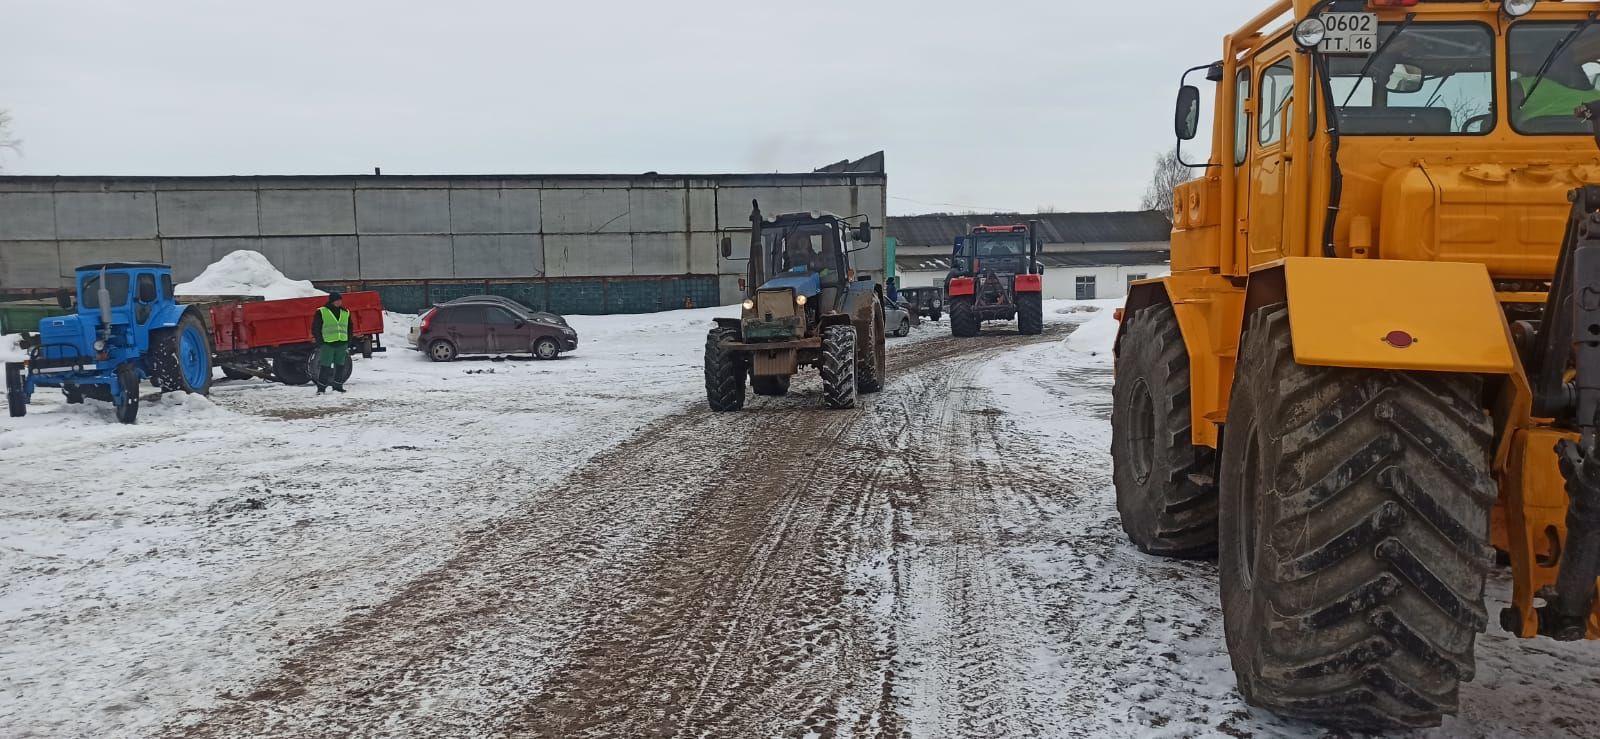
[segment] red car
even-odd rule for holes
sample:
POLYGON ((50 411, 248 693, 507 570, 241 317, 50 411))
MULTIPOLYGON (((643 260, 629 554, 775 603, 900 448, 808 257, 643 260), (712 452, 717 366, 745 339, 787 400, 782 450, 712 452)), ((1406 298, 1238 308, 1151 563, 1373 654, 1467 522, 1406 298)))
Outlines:
POLYGON ((422 351, 434 362, 449 362, 468 355, 529 355, 542 360, 554 360, 562 353, 577 350, 578 336, 561 316, 531 310, 519 303, 503 297, 484 295, 457 299, 430 309, 411 330, 409 338, 413 348, 422 351))

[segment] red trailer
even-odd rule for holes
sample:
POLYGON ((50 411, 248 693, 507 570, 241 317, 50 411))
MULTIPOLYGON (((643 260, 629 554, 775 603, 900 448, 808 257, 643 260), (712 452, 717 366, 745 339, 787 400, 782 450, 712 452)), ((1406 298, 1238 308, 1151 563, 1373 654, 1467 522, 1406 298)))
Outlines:
MULTIPOLYGON (((294 385, 307 384, 313 377, 316 345, 311 334, 312 320, 317 310, 326 305, 326 297, 313 297, 263 301, 243 301, 227 298, 183 298, 184 302, 204 304, 207 308, 215 362, 231 380, 258 377, 294 385)), ((382 352, 383 306, 377 292, 354 292, 343 294, 344 307, 351 313, 351 350, 368 359, 376 352, 382 352)))

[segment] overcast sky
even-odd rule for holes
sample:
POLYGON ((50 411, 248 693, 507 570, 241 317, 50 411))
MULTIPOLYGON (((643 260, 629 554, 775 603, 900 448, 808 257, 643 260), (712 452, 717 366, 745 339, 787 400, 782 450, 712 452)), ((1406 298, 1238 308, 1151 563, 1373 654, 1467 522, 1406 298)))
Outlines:
POLYGON ((23 152, 0 161, 15 174, 207 175, 364 173, 379 165, 387 174, 809 171, 825 163, 887 150, 891 213, 1008 209, 1114 210, 1138 207, 1155 153, 1171 145, 1172 100, 1182 70, 1220 57, 1221 37, 1266 5, 1264 0, 1049 0, 830 0, 508 1, 280 0, 245 2, 158 0, 0 0, 0 108, 10 109, 23 152))

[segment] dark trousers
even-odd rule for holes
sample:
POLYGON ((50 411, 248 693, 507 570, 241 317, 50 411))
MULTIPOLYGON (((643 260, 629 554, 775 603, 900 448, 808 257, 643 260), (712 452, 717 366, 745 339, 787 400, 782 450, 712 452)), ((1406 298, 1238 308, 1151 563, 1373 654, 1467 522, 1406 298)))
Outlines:
POLYGON ((331 386, 335 388, 341 388, 343 383, 337 380, 343 369, 351 363, 348 346, 344 344, 322 344, 318 350, 317 374, 314 380, 319 389, 331 386))

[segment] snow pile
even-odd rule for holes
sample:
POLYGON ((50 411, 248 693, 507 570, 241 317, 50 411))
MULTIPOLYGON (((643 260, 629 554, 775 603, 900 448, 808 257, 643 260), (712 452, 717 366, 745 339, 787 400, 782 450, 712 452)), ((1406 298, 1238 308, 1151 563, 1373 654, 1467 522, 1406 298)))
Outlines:
POLYGON ((23 361, 27 359, 27 354, 20 346, 21 335, 17 334, 0 335, 0 362, 8 362, 23 361))
POLYGON ((259 296, 271 300, 318 296, 326 294, 317 289, 308 281, 291 280, 283 274, 262 254, 247 249, 233 252, 211 265, 194 280, 177 286, 175 292, 179 295, 259 296))
POLYGON ((1112 356, 1113 347, 1119 330, 1119 322, 1115 319, 1115 311, 1102 309, 1092 314, 1092 318, 1082 324, 1066 340, 1067 348, 1072 351, 1096 357, 1103 357, 1108 363, 1112 356))

